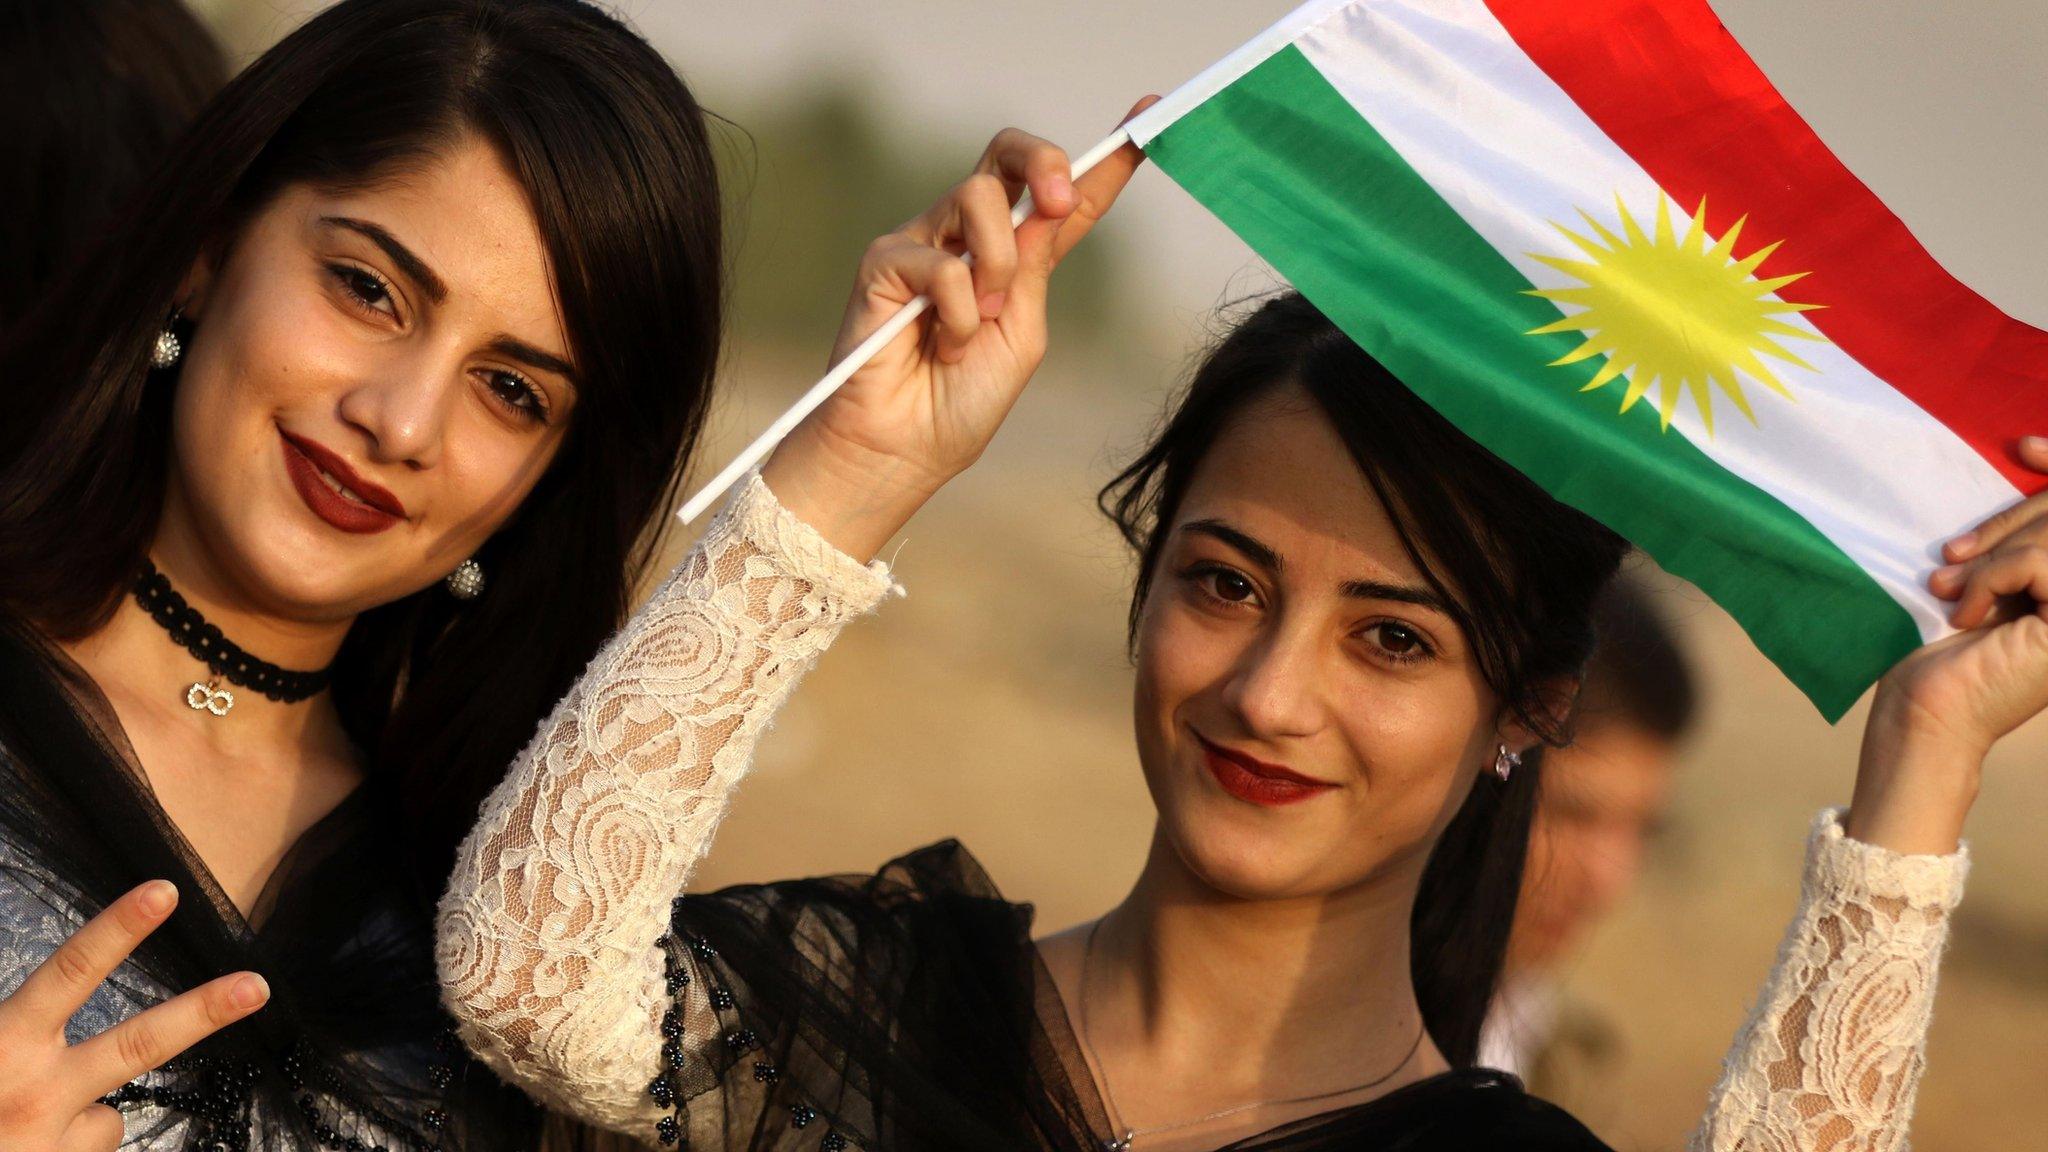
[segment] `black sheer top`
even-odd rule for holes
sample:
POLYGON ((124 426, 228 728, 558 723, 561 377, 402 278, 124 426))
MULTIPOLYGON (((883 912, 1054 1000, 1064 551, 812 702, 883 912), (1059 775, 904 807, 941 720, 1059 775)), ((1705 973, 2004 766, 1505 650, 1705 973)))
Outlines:
POLYGON ((339 1152, 533 1149, 540 1137, 540 1111, 465 1055, 439 1002, 432 952, 431 902, 406 875, 391 796, 375 775, 290 848, 247 918, 225 895, 158 804, 109 703, 80 668, 24 625, 0 617, 0 995, 10 994, 49 953, 109 902, 146 879, 168 878, 183 894, 177 910, 88 1002, 66 1029, 73 1043, 212 977, 247 968, 264 974, 274 993, 266 1007, 110 1098, 126 1115, 129 1148, 152 1152, 328 1149, 339 1152))
MULTIPOLYGON (((876 873, 741 886, 678 898, 664 946, 672 1004, 662 1026, 664 1072, 648 1090, 668 1112, 651 1135, 665 1144, 718 1150, 997 1149, 1019 1152, 1100 1152, 1111 1128, 1055 989, 1031 938, 1032 908, 1005 901, 965 847, 948 840, 893 860, 876 873), (707 1047, 682 1044, 683 1033, 706 1035, 713 1017, 718 1041, 707 1047)), ((1515 1077, 1489 1069, 1456 1070, 1228 1145, 1235 1152, 1313 1152, 1372 1149, 1376 1152, 1590 1152, 1607 1147, 1568 1114, 1525 1093, 1515 1077)))

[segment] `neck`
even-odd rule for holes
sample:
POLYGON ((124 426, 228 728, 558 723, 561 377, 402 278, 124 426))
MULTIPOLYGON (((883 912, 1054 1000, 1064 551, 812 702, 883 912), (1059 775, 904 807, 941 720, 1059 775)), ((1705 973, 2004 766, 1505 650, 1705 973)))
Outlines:
MULTIPOLYGON (((221 718, 193 711, 184 701, 187 686, 216 679, 208 665, 181 645, 125 591, 114 613, 101 629, 63 645, 124 715, 140 714, 191 727, 224 752, 283 742, 298 745, 316 733, 331 733, 336 722, 328 693, 287 704, 220 678, 220 686, 235 693, 231 714, 221 718)), ((298 621, 255 610, 208 564, 182 556, 176 547, 153 548, 151 559, 185 601, 234 644, 251 655, 291 671, 320 669, 333 662, 353 620, 298 621)))
MULTIPOLYGON (((1362 1084, 1397 1067, 1414 1045, 1422 1022, 1409 967, 1409 919, 1420 873, 1419 864, 1341 891, 1295 898, 1250 901, 1222 893, 1193 874, 1162 835, 1156 832, 1146 865, 1132 892, 1097 927, 1089 980, 1092 1030, 1099 1049, 1105 1034, 1157 1077, 1183 1075, 1208 1086, 1215 1100, 1304 1094, 1362 1084), (1218 1084, 1218 1077, 1241 1073, 1243 1083, 1218 1084)), ((1379 1089, 1383 1091, 1444 1069, 1426 1035, 1417 1053, 1379 1089)))

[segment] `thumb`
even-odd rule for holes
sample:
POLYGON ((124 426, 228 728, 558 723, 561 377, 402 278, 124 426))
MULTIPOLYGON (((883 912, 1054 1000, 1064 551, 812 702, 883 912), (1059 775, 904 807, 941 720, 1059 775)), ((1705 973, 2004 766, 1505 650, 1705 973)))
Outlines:
MULTIPOLYGON (((1129 141, 1074 181, 1079 201, 1073 211, 1061 219, 1051 219, 1035 214, 1019 227, 1017 234, 1019 269, 1011 291, 1013 298, 1021 288, 1031 302, 1042 305, 1052 268, 1078 243, 1109 210, 1143 161, 1143 152, 1129 141)), ((1118 123, 1120 127, 1161 99, 1154 94, 1139 99, 1118 123)))

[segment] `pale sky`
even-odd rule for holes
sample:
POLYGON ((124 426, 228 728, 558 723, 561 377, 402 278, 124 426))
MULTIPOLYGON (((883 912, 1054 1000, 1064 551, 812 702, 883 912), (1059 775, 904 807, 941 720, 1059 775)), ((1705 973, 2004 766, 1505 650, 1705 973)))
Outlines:
MULTIPOLYGON (((1720 0, 1712 5, 1737 38, 1842 159, 1880 194, 1951 271, 2014 315, 2048 327, 2048 234, 2040 223, 2048 196, 2048 5, 2033 0, 1720 0)), ((1014 122, 1078 152, 1099 139, 1135 97, 1175 86, 1294 6, 1292 0, 1045 0, 1025 4, 920 0, 750 0, 746 3, 630 0, 619 7, 673 60, 705 100, 747 99, 820 70, 848 69, 873 84, 885 122, 906 135, 936 131, 965 141, 1014 122)), ((1232 275, 1254 264, 1246 248, 1156 171, 1140 178, 1111 224, 1171 312, 1188 316, 1226 294, 1232 275)))
MULTIPOLYGON (((1026 4, 929 0, 619 0, 613 6, 650 37, 712 108, 758 104, 818 73, 851 74, 872 86, 882 123, 907 138, 927 133, 961 143, 963 172, 980 138, 1007 124, 1026 127, 1078 153, 1101 137, 1137 95, 1170 89, 1292 7, 1291 0, 1036 0, 1026 4)), ((2048 91, 2040 66, 2048 57, 2048 5, 2034 0, 1718 0, 1713 6, 1736 37, 1843 160, 1879 193, 1950 270, 2015 316, 2048 327, 2048 233, 2039 225, 2048 195, 2048 91)), ((1211 303, 1259 284, 1249 251, 1155 171, 1140 177, 1108 227, 1130 255, 1146 321, 1185 331, 1211 303)), ((285 27, 319 4, 306 0, 252 0, 285 27)))

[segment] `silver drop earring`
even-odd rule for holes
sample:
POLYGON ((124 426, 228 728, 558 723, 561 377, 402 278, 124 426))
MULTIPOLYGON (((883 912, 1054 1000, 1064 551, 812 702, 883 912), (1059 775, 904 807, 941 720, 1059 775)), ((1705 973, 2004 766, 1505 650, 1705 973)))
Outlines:
POLYGON ((182 344, 172 328, 180 314, 174 309, 157 335, 151 354, 151 366, 157 370, 168 369, 177 363, 182 353, 182 344))
POLYGON ((486 584, 483 570, 474 558, 465 560, 445 578, 445 583, 451 595, 462 601, 472 601, 480 596, 486 584))
POLYGON ((1521 766, 1522 756, 1518 753, 1510 751, 1504 743, 1497 745, 1497 752, 1491 769, 1501 782, 1508 781, 1513 770, 1521 766))

